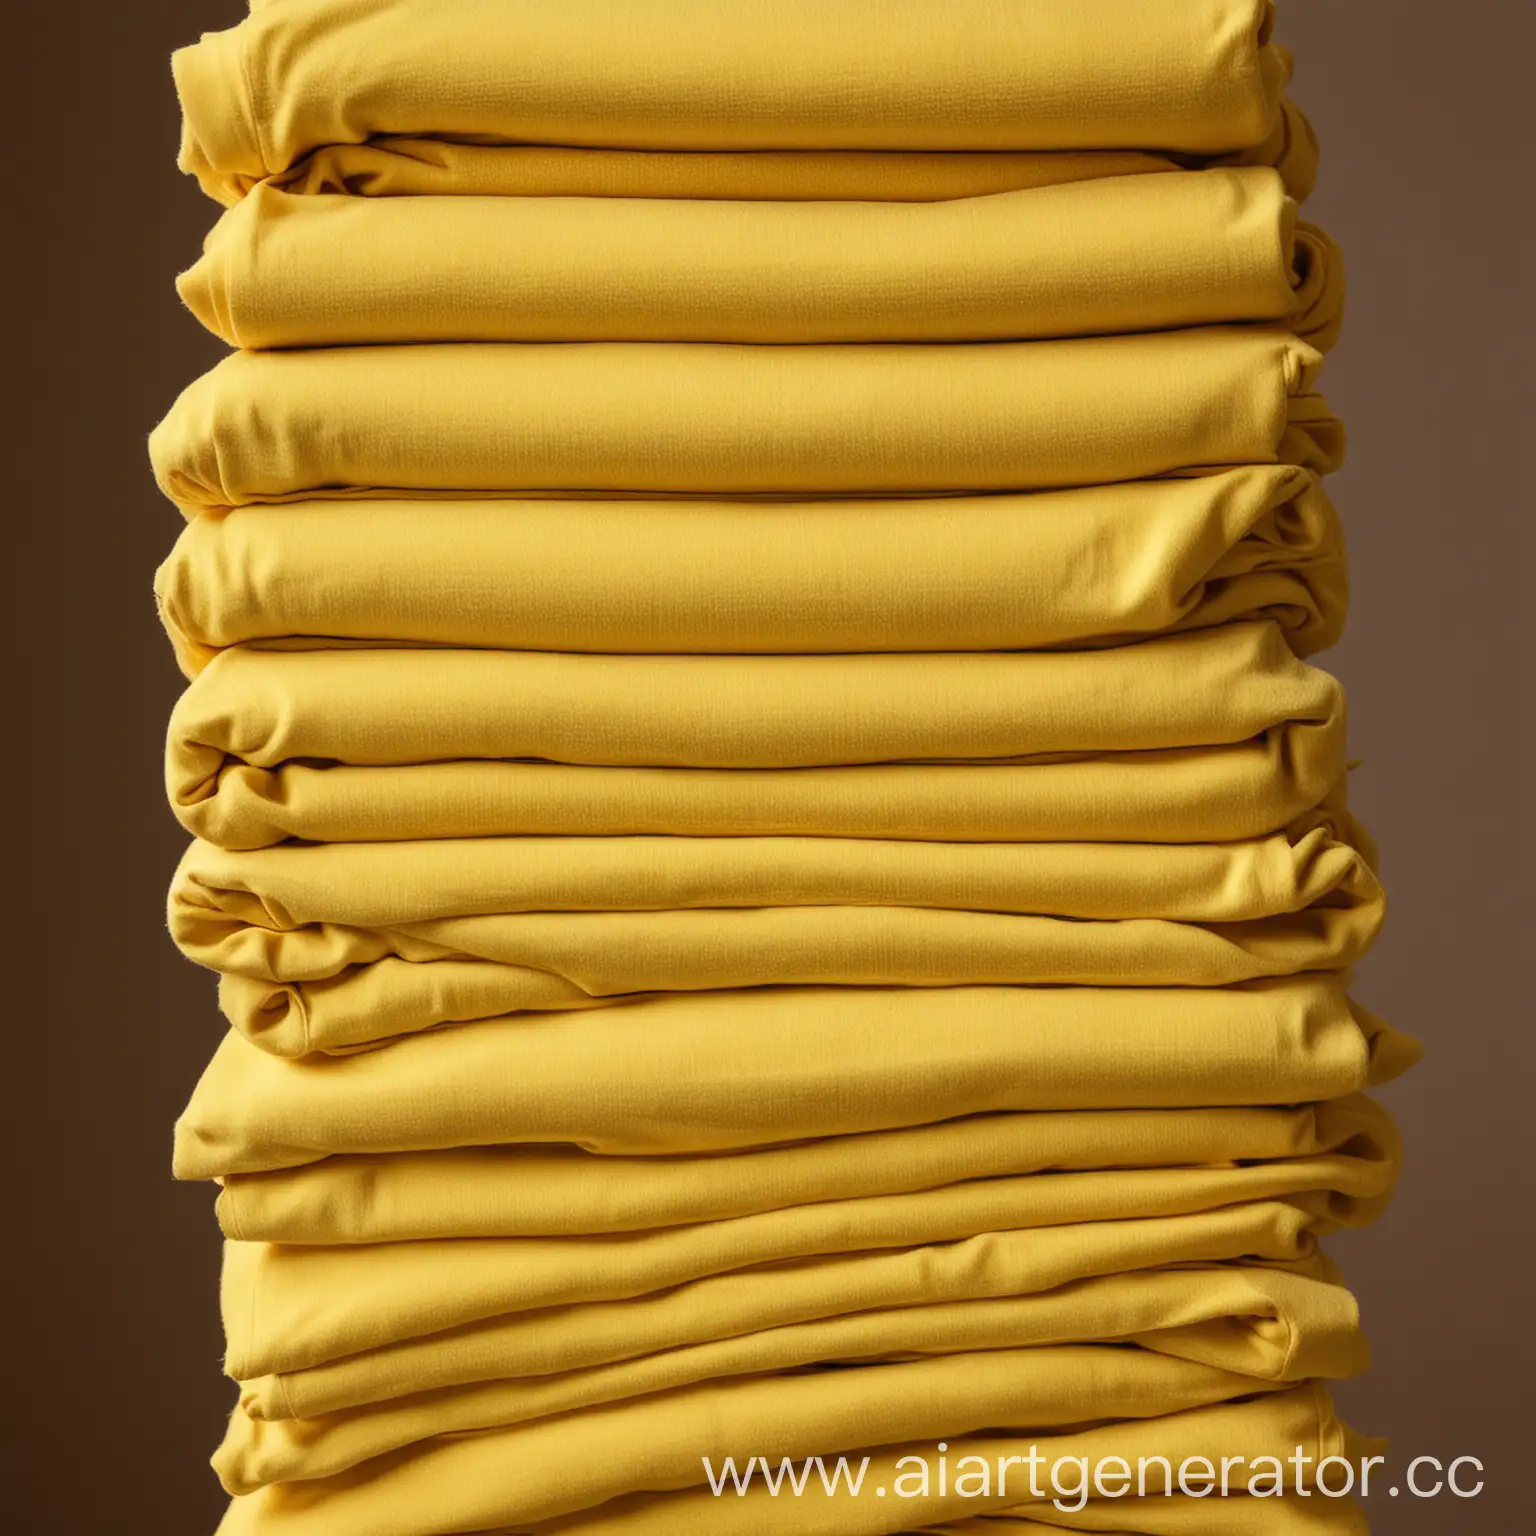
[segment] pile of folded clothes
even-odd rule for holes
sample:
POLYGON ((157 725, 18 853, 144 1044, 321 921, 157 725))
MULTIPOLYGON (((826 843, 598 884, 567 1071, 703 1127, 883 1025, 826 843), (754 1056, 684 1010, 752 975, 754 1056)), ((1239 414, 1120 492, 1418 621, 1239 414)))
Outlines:
POLYGON ((227 1367, 241 1394, 215 1465, 232 1499, 224 1536, 1102 1531, 1236 1536, 1358 1532, 1358 1507, 1274 1484, 1267 1458, 1333 1458, 1336 1485, 1367 1449, 1334 1418, 1324 1383, 1365 1363, 1355 1304, 1317 1238, 1381 1212, 1399 1166, 1392 1121, 1363 1091, 1404 1069, 1416 1050, 1345 992, 1383 914, 1372 846, 1346 810, 1342 690, 1304 659, 1337 639, 1347 598, 1341 531, 1319 477, 1339 463, 1343 433, 1315 386, 1343 307, 1338 251, 1297 213, 1316 162, 1265 0, 528 0, 271 0, 177 56, 186 167, 227 209, 180 289, 199 319, 238 350, 184 392, 151 440, 158 481, 187 517, 156 590, 188 687, 170 723, 168 794, 194 839, 170 893, 175 940, 217 974, 229 1029, 177 1128, 176 1173, 221 1184, 227 1367), (1179 1481, 1187 1458, 1235 1459, 1227 1498, 1179 1481), (1142 1468, 1126 1487, 1063 1482, 1074 1459, 1142 1468))

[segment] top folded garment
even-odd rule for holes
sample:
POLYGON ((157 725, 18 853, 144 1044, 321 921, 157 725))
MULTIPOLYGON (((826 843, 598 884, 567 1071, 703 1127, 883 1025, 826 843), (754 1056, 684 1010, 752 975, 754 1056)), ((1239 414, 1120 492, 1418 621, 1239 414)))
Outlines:
POLYGON ((180 162, 214 196, 230 201, 325 145, 359 144, 380 135, 423 135, 506 143, 650 150, 1038 151, 1136 149, 1215 157, 1262 144, 1276 134, 1291 60, 1272 40, 1271 0, 1046 0, 1023 7, 954 0, 937 9, 925 0, 664 0, 560 0, 509 6, 497 0, 334 0, 303 4, 278 2, 176 54, 173 65, 185 116, 180 162))

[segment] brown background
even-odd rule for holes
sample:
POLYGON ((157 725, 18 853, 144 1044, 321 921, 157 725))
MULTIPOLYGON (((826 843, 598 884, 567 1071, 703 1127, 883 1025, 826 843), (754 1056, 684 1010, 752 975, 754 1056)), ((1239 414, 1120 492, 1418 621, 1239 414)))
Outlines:
MULTIPOLYGON (((212 980, 179 959, 162 929, 162 892, 184 838, 161 802, 159 743, 179 682, 153 616, 149 578, 179 523, 150 483, 143 436, 180 388, 221 352, 180 309, 170 285, 215 212, 173 168, 178 123, 166 61, 172 47, 239 19, 237 0, 115 0, 21 8, 25 50, 7 84, 29 99, 6 143, 7 202, 24 204, 8 238, 22 277, 5 290, 36 357, 8 370, 26 411, 7 468, 12 484, 10 595, 26 609, 4 676, 43 720, 46 749, 7 754, 24 779, 6 798, 38 869, 10 882, 28 898, 8 928, 8 972, 26 983, 9 1016, 6 1186, 24 1229, 9 1270, 33 1295, 9 1314, 7 1476, 0 1487, 6 1533, 210 1536, 224 1502, 204 1464, 231 1396, 218 1371, 217 1246, 208 1190, 169 1181, 169 1128, 218 1034, 212 980)), ((1388 1095, 1407 1135, 1409 1162, 1398 1202, 1382 1224, 1334 1243, 1365 1308, 1379 1363, 1340 1397, 1354 1423, 1394 1436, 1396 1454, 1477 1455, 1487 1464, 1488 1491, 1477 1501, 1372 1500, 1377 1536, 1516 1531, 1535 1513, 1531 1450, 1519 1442, 1532 1408, 1531 1014, 1517 969, 1531 948, 1528 682, 1520 662, 1531 588, 1530 347, 1532 12, 1525 0, 1281 0, 1281 33, 1298 54, 1296 93, 1324 140, 1324 178, 1308 213, 1338 236, 1350 261, 1350 322, 1324 383, 1352 429, 1350 466, 1334 483, 1351 537, 1356 594, 1349 637, 1329 661, 1350 685, 1357 805, 1381 841, 1394 905, 1387 932, 1359 978, 1362 999, 1430 1043, 1429 1062, 1388 1095)))

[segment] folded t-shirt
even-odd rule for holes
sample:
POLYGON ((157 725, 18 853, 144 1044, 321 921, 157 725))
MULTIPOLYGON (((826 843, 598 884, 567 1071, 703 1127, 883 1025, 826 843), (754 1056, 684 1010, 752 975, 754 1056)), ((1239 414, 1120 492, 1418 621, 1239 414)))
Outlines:
POLYGON ((450 1237, 581 1236, 724 1219, 792 1206, 937 1188, 957 1180, 1124 1167, 1150 1168, 1295 1160, 1346 1148, 1356 1155, 1394 1160, 1399 1136, 1383 1107, 1361 1094, 1316 1103, 1278 1106, 1046 1111, 974 1115, 923 1125, 708 1154, 624 1156, 589 1152, 571 1145, 512 1145, 387 1154, 338 1154, 299 1167, 224 1176, 216 1207, 225 1236, 241 1241, 309 1245, 398 1242, 450 1237))
MULTIPOLYGON (((1362 956, 1379 927, 1385 903, 1367 851, 1353 846, 1349 818, 1315 813, 1271 838, 1226 844, 944 843, 830 838, 530 838, 339 844, 233 852, 194 842, 170 890, 170 927, 186 955, 222 973, 300 988, 292 1011, 361 1013, 345 996, 382 960, 425 966, 476 961, 511 971, 499 988, 510 1011, 523 1011, 518 983, 529 978, 534 1006, 547 1005, 550 979, 568 984, 582 999, 673 991, 798 984, 939 986, 984 983, 1218 986, 1264 975, 1346 969, 1362 956), (328 983, 316 1001, 302 998, 306 983, 328 983)), ((432 1006, 398 1034, 443 1021, 432 1006)), ((389 986, 403 979, 398 965, 389 967, 389 986)), ((430 981, 404 983, 419 997, 430 981)))
POLYGON ((365 198, 294 195, 263 185, 221 218, 206 240, 203 257, 177 282, 183 298, 202 322, 232 345, 254 348, 440 341, 674 341, 770 343, 1017 340, 1249 321, 1279 322, 1324 351, 1338 333, 1344 278, 1338 250, 1318 228, 1297 222, 1295 205, 1271 169, 1235 169, 1106 179, 933 203, 552 197, 365 198))
POLYGON ((1087 1278, 1234 1259, 1318 1268, 1317 1234, 1370 1223, 1387 1207, 1397 1171, 1396 1161, 1334 1154, 1231 1169, 1134 1170, 965 1182, 922 1194, 816 1205, 728 1221, 598 1238, 443 1240, 332 1248, 226 1243, 222 1295, 230 1375, 243 1383, 242 1403, 254 1418, 310 1417, 439 1386, 627 1357, 697 1340, 870 1312, 1031 1294, 1087 1278), (1072 1208, 1072 1182, 1084 1183, 1085 1204, 1072 1208), (602 1269, 592 1261, 610 1250, 613 1265, 602 1269))
MULTIPOLYGON (((1317 139, 1303 112, 1286 97, 1266 138, 1257 144, 1216 155, 1123 150, 921 151, 836 150, 664 151, 478 142, 441 136, 381 135, 363 142, 323 145, 262 182, 296 194, 361 196, 612 197, 844 201, 931 201, 1034 189, 1089 180, 1210 168, 1273 167, 1290 196, 1302 202, 1314 188, 1318 161, 1317 139)), ((202 185, 211 196, 232 206, 255 184, 249 176, 203 176, 202 185)))
POLYGON ((585 500, 315 501, 248 507, 190 521, 156 578, 161 617, 189 677, 229 645, 293 648, 394 644, 608 653, 958 651, 1100 645, 1243 619, 1274 618, 1299 656, 1325 649, 1339 637, 1347 596, 1343 541, 1335 512, 1317 477, 1295 467, 1266 465, 1191 477, 1021 495, 801 503, 585 500))
POLYGON ((258 5, 244 23, 176 53, 173 66, 185 117, 180 164, 227 201, 321 146, 402 134, 521 143, 686 150, 861 149, 868 150, 1145 149, 1217 154, 1260 144, 1273 134, 1290 68, 1289 55, 1273 43, 1270 0, 1097 0, 1090 8, 1054 0, 1019 8, 956 0, 937 12, 923 0, 742 0, 725 9, 709 0, 549 0, 509 7, 491 0, 352 0, 347 5, 258 5))
MULTIPOLYGON (((1263 1459, 1342 1457, 1356 1466, 1367 1448, 1338 1424, 1322 1385, 1313 1383, 1236 1402, 1036 1436, 986 1428, 1031 1415, 1007 1394, 1027 1392, 1027 1376, 1011 1357, 990 1363, 1005 1385, 995 1400, 981 1386, 996 1378, 979 1356, 968 1384, 964 1372, 947 1391, 943 1362, 903 1362, 876 1368, 683 1389, 638 1409, 618 1406, 478 1435, 431 1440, 410 1455, 389 1457, 328 1479, 280 1484, 232 1504, 219 1536, 439 1536, 470 1530, 500 1530, 595 1509, 626 1494, 696 1491, 695 1503, 654 1497, 626 1511, 626 1524, 644 1531, 724 1536, 773 1528, 829 1536, 890 1531, 886 1501, 850 1495, 842 1481, 825 1488, 811 1478, 804 1499, 712 1497, 700 1455, 719 1467, 725 1457, 780 1459, 857 1452, 885 1435, 912 1440, 871 1455, 866 1472, 876 1485, 897 1486, 903 1456, 933 1456, 935 1441, 945 1439, 952 1465, 972 1456, 994 1476, 986 1493, 954 1486, 901 1500, 900 1515, 910 1523, 1017 1506, 1029 1496, 1026 1476, 998 1492, 997 1460, 1038 1450, 1046 1489, 1082 1460, 1160 1458, 1172 1468, 1215 1449, 1231 1458, 1230 1487, 1265 1486, 1263 1459)), ((1152 1462, 1147 1487, 1157 1493, 1172 1478, 1152 1462)), ((1087 1360, 1073 1360, 1079 1391, 1090 1377, 1087 1360)))
MULTIPOLYGON (((1062 1536, 1062 1532, 1134 1532, 1141 1536, 1369 1536, 1370 1524, 1360 1502, 1349 1496, 1320 1499, 1291 1492, 1276 1494, 1269 1485, 1246 1493, 1233 1489, 1227 1497, 1213 1498, 1201 1490, 1196 1467, 1190 1495, 1176 1491, 1137 1495, 1133 1484, 1127 1494, 1109 1499, 1086 1498, 1081 1509, 1076 1508, 1079 1496, 1075 1491, 1061 1496, 1068 1509, 1032 1503, 1027 1514, 1016 1511, 970 1519, 963 1516, 924 1526, 925 1536, 1062 1536)), ((611 1514, 644 1503, 648 1519, 660 1516, 660 1523, 630 1527, 644 1536, 667 1529, 666 1519, 704 1518, 702 1501, 686 1495, 670 1510, 663 1509, 663 1500, 616 1500, 611 1514)), ((543 1524, 540 1536, 594 1529, 579 1516, 543 1524)), ((736 1536, 737 1526, 714 1527, 714 1534, 725 1530, 736 1536)), ((1067 1472, 1069 1484, 1076 1471, 1067 1472)), ((1359 1476, 1363 1462, 1354 1468, 1359 1476)))
POLYGON ((1415 1044, 1348 1000, 1338 977, 1320 974, 1220 988, 1008 987, 765 989, 673 995, 583 1012, 513 1016, 403 1038, 384 1049, 341 1057, 279 1058, 232 1031, 219 1047, 177 1125, 176 1172, 182 1178, 211 1178, 309 1163, 333 1153, 390 1152, 514 1142, 566 1142, 613 1154, 701 1152, 934 1122, 959 1115, 1007 1110, 1297 1103, 1339 1096, 1394 1076, 1414 1060, 1415 1044))
MULTIPOLYGON (((793 1342, 733 1340, 734 1348, 674 1352, 672 1359, 653 1357, 549 1380, 535 1378, 446 1389, 425 1399, 401 1398, 319 1420, 257 1422, 237 1409, 215 1464, 229 1493, 248 1494, 280 1482, 329 1478, 400 1451, 455 1435, 544 1423, 572 1414, 602 1413, 620 1434, 627 1421, 650 1410, 664 1417, 679 1396, 700 1388, 720 1393, 734 1407, 791 1380, 807 1385, 818 1377, 796 1368, 793 1342), (709 1359, 740 1355, 747 1370, 703 1375, 709 1359), (765 1361, 777 1353, 792 1363, 777 1371, 765 1361)), ((893 1348, 922 1362, 920 1370, 894 1359, 838 1359, 833 1371, 819 1373, 831 1388, 803 1413, 833 1434, 828 1411, 851 1379, 859 1388, 859 1410, 878 1424, 900 1394, 922 1394, 929 1412, 949 1413, 966 1426, 1004 1422, 1032 1429, 1111 1418, 1145 1418, 1284 1388, 1286 1383, 1126 1342, 1050 1344, 1008 1334, 1022 1308, 979 1305, 954 1322, 954 1338, 943 1342, 915 1328, 911 1346, 893 1348), (960 1393, 967 1399, 968 1416, 956 1414, 960 1393)), ((1226 1327, 1242 1327, 1247 1319, 1225 1319, 1226 1327)))
POLYGON ((166 785, 174 811, 194 833, 223 846, 257 847, 289 834, 315 840, 377 840, 505 833, 769 833, 977 840, 1207 840, 1273 831, 1324 798, 1343 768, 1343 693, 1335 678, 1296 659, 1275 623, 1241 624, 1092 652, 795 656, 614 656, 455 650, 224 651, 191 683, 171 715, 166 785))
POLYGON ((676 342, 482 343, 351 347, 232 355, 188 387, 150 437, 150 451, 160 488, 191 517, 206 509, 323 495, 585 492, 804 496, 1026 490, 1130 480, 1193 468, 1284 463, 1328 473, 1342 461, 1344 430, 1314 387, 1321 354, 1281 328, 1217 326, 1139 335, 1022 342, 763 346, 676 342))
MULTIPOLYGON (((534 1317, 514 1316, 356 1355, 323 1367, 262 1378, 246 1385, 215 1463, 228 1491, 239 1494, 274 1481, 327 1475, 436 1435, 488 1429, 733 1376, 909 1357, 1113 1341, 1243 1375, 1259 1385, 1355 1374, 1366 1362, 1354 1299, 1342 1285, 1283 1269, 1235 1264, 1133 1271, 1080 1281, 1042 1293, 888 1307, 753 1328, 745 1313, 703 1309, 690 1327, 667 1330, 668 1293, 619 1305, 597 1304, 534 1317), (297 1415, 294 1401, 317 1396, 310 1378, 326 1378, 333 1391, 345 1374, 360 1402, 297 1415), (634 1331, 621 1341, 610 1324, 627 1313, 636 1325, 647 1319, 663 1330, 647 1340, 634 1331)), ((717 1280, 683 1289, 701 1293, 717 1280)))

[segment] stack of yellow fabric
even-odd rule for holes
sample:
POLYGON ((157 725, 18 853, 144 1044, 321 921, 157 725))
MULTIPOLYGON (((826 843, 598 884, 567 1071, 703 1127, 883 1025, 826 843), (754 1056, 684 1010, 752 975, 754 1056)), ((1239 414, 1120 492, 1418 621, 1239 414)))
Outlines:
POLYGON ((180 289, 199 319, 238 350, 184 392, 151 440, 157 479, 187 518, 156 591, 188 688, 171 721, 166 782, 193 841, 170 893, 175 940, 218 975, 227 1033, 177 1129, 177 1174, 221 1183, 228 1369, 241 1395, 215 1466, 233 1496, 224 1536, 947 1532, 1348 1533, 1362 1528, 1347 1500, 1295 1496, 1289 1457, 1356 1464, 1366 1447, 1334 1419, 1324 1384, 1365 1362, 1354 1302, 1316 1239, 1381 1211, 1399 1166, 1391 1119, 1363 1091, 1407 1067, 1416 1049, 1346 993, 1383 914, 1372 845, 1347 812, 1341 689, 1305 659, 1337 639, 1347 598, 1341 531, 1319 477, 1339 463, 1343 434, 1316 385, 1343 308, 1339 252, 1297 213, 1316 161, 1264 0, 529 0, 269 0, 177 56, 185 166, 227 207, 180 289), (1185 1457, 1238 1458, 1218 1499, 1170 1474, 1185 1457), (1071 1495, 1074 1457, 1151 1469, 1071 1495))

